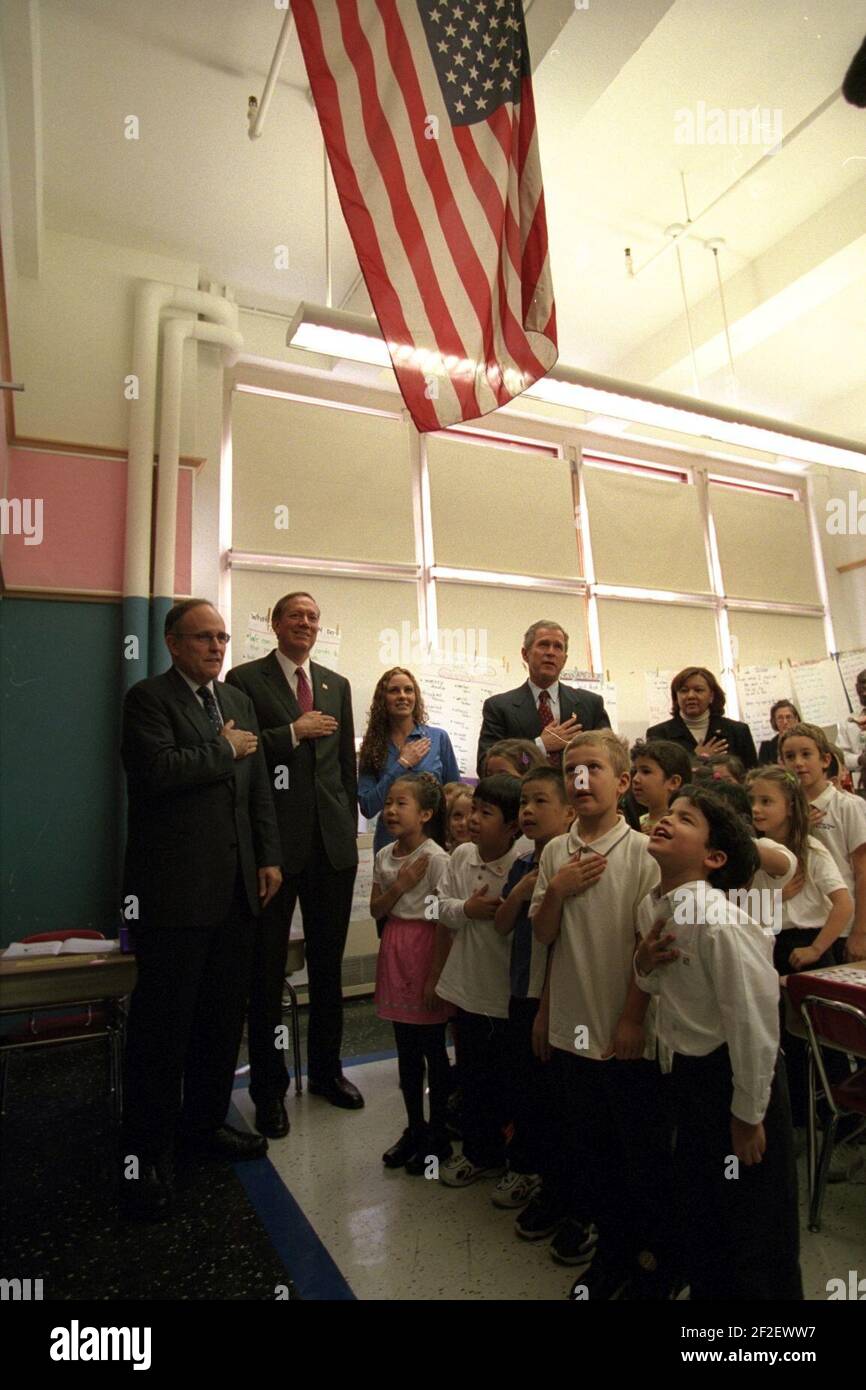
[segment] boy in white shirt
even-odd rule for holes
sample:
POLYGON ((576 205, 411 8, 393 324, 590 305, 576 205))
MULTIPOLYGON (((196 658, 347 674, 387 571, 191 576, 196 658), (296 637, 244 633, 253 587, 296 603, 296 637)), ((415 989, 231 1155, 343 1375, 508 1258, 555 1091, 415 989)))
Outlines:
POLYGON ((742 889, 756 870, 757 850, 746 826, 709 788, 692 786, 677 798, 650 837, 649 850, 661 869, 661 883, 640 906, 637 922, 643 939, 634 959, 638 985, 657 998, 656 1030, 663 1069, 671 1072, 677 1139, 674 1159, 676 1204, 683 1271, 691 1285, 691 1299, 801 1299, 797 1182, 785 1070, 779 1063, 778 977, 767 953, 765 933, 724 890, 742 889))
POLYGON ((475 789, 469 824, 471 843, 455 847, 446 878, 440 886, 437 956, 428 988, 458 1007, 459 1057, 462 1104, 463 1152, 440 1165, 439 1178, 447 1186, 464 1187, 485 1176, 500 1176, 504 1170, 506 1109, 501 1070, 506 1048, 510 992, 510 941, 498 932, 493 922, 516 851, 513 844, 519 832, 520 779, 506 773, 482 778, 475 789))
POLYGON ((658 880, 658 869, 648 852, 649 838, 630 828, 618 811, 618 800, 629 787, 628 745, 609 729, 578 733, 565 748, 563 763, 567 792, 577 818, 569 832, 551 841, 542 852, 530 912, 537 941, 553 947, 546 996, 549 1001, 549 1042, 563 1113, 575 1189, 572 1221, 559 1228, 551 1253, 558 1262, 576 1265, 592 1261, 572 1289, 572 1299, 609 1300, 628 1285, 637 1292, 644 1272, 654 1272, 660 1254, 669 1157, 669 1138, 660 1097, 660 1077, 643 1026, 648 1003, 634 981, 635 919, 638 905, 658 880), (588 1218, 599 1231, 594 1253, 588 1218))
POLYGON ((783 766, 796 775, 812 809, 812 833, 831 853, 854 901, 854 918, 844 929, 837 943, 836 960, 866 960, 866 803, 860 797, 840 791, 829 782, 826 774, 831 758, 830 746, 822 728, 801 722, 779 737, 779 756, 783 766))

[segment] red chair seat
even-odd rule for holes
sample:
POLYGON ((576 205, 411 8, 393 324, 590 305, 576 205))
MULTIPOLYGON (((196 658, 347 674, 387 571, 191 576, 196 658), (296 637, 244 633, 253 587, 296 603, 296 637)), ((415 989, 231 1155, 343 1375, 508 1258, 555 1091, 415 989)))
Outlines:
POLYGON ((866 1116, 866 1068, 863 1068, 837 1085, 832 1085, 830 1089, 834 1102, 842 1109, 850 1111, 866 1116))

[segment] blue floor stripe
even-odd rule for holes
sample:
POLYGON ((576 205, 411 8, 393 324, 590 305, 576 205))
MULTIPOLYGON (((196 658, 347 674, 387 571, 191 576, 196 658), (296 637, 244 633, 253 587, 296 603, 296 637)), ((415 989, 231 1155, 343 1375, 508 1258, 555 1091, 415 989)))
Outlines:
MULTIPOLYGON (((355 1295, 269 1159, 265 1162, 241 1163, 232 1166, 299 1294, 306 1300, 355 1301, 355 1295)), ((243 1118, 233 1105, 230 1120, 239 1127, 244 1128, 243 1118)))
MULTIPOLYGON (((368 1063, 394 1059, 397 1055, 396 1050, 385 1050, 387 1051, 373 1052, 346 1059, 341 1063, 344 1069, 368 1063)), ((249 1085, 249 1073, 247 1072, 240 1076, 236 1075, 233 1084, 233 1091, 241 1089, 247 1089, 249 1085)), ((301 1074, 307 1076, 306 1067, 301 1074)))

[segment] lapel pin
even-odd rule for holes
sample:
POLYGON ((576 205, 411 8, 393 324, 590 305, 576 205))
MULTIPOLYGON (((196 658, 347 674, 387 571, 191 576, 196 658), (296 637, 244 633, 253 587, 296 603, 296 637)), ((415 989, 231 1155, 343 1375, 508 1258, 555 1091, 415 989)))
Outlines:
POLYGON ((328 690, 328 685, 324 683, 322 683, 322 687, 320 687, 324 690, 328 690))

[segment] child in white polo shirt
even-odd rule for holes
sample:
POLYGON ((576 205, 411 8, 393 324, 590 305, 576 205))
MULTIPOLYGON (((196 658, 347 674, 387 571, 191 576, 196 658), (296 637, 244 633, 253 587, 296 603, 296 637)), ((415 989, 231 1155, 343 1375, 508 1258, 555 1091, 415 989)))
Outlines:
POLYGON ((853 920, 845 926, 837 943, 836 960, 866 960, 866 803, 860 797, 840 791, 830 783, 826 774, 831 760, 830 746, 822 728, 801 722, 781 735, 779 741, 779 756, 783 765, 797 777, 811 806, 812 814, 811 832, 830 852, 854 901, 853 920))
POLYGON ((577 734, 566 747, 563 761, 566 789, 577 818, 569 833, 552 840, 543 850, 530 910, 537 940, 553 947, 549 976, 549 1038, 563 1112, 575 1185, 572 1220, 559 1227, 551 1252, 558 1262, 575 1265, 593 1261, 571 1290, 573 1299, 610 1299, 629 1284, 637 1297, 658 1270, 668 1169, 669 1138, 660 1097, 660 1077, 644 1030, 647 1004, 633 978, 637 906, 658 880, 658 869, 648 852, 648 836, 630 828, 618 811, 618 801, 630 785, 627 744, 609 729, 577 734), (594 1255, 590 1220, 599 1231, 594 1255))
POLYGON ((470 825, 471 843, 455 848, 447 874, 439 889, 439 920, 436 959, 427 990, 458 1006, 459 1059, 462 1100, 463 1153, 440 1165, 439 1179, 448 1186, 464 1187, 484 1176, 502 1175, 505 1143, 503 1129, 508 1120, 502 1074, 510 995, 510 942, 498 933, 493 922, 516 851, 512 846, 519 832, 520 779, 502 773, 480 779, 474 793, 470 825))
POLYGON ((765 932, 728 893, 746 886, 758 866, 757 849, 747 826, 710 788, 690 786, 676 800, 650 836, 649 849, 661 869, 661 883, 640 906, 638 924, 642 939, 634 961, 639 986, 657 997, 655 1027, 663 1069, 671 1072, 676 1139, 674 1188, 682 1267, 694 1300, 801 1299, 796 1168, 785 1072, 779 1054, 778 977, 767 951, 765 932))

